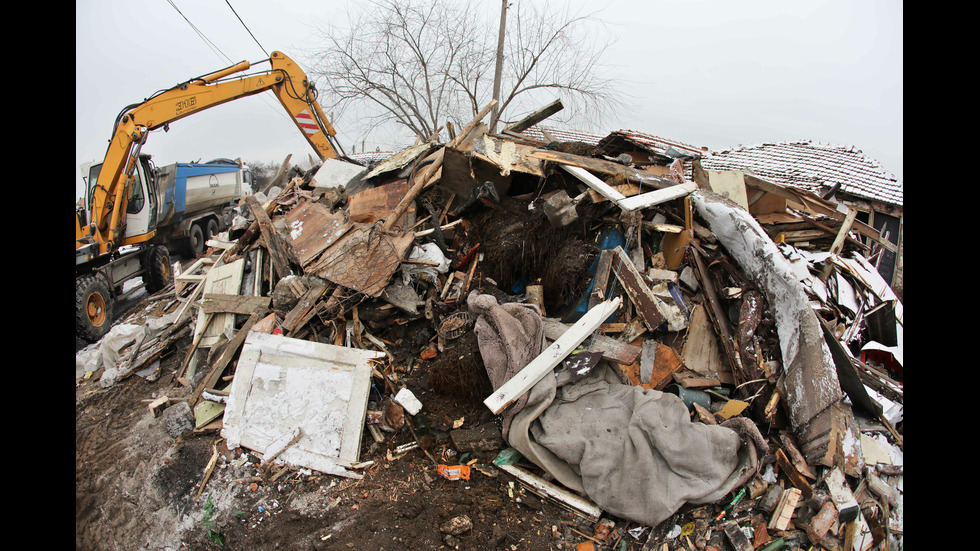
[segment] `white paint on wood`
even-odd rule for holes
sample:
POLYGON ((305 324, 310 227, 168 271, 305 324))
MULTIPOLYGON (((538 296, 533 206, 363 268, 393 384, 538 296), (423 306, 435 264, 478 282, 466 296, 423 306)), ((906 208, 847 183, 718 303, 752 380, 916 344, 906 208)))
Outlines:
POLYGON ((289 464, 301 466, 327 473, 356 478, 361 476, 347 471, 343 466, 357 463, 366 414, 372 368, 369 361, 385 356, 380 352, 342 347, 263 333, 250 332, 241 351, 236 374, 229 393, 222 432, 230 447, 242 446, 258 451, 265 451, 284 435, 297 430, 302 434, 299 440, 281 453, 280 459, 289 464))
MULTIPOLYGON (((244 257, 231 263, 212 268, 207 274, 207 278, 203 284, 203 297, 214 294, 238 295, 245 264, 244 257)), ((202 336, 198 348, 210 348, 218 342, 220 337, 227 330, 234 331, 235 323, 235 314, 227 313, 215 314, 210 324, 205 323, 206 314, 202 308, 198 313, 198 322, 194 334, 202 336)))
POLYGON ((654 191, 630 197, 616 202, 620 207, 627 211, 631 211, 651 207, 672 200, 684 197, 697 189, 697 185, 692 182, 686 182, 654 191))
POLYGON ((554 368, 580 344, 600 327, 599 326, 620 306, 621 299, 617 298, 599 304, 591 309, 567 331, 512 378, 502 385, 483 402, 493 413, 498 414, 515 401, 554 368))
POLYGON ((603 514, 601 508, 589 501, 542 479, 525 470, 513 465, 504 464, 497 467, 510 474, 535 492, 557 501, 571 508, 578 513, 596 520, 603 514))

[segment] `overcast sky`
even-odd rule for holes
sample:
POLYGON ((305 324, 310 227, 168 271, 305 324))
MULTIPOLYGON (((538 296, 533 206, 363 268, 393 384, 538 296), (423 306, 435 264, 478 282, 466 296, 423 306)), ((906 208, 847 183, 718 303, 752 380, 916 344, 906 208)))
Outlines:
MULTIPOLYGON (((608 74, 618 80, 631 109, 588 131, 636 130, 715 150, 745 144, 801 139, 855 146, 903 180, 903 9, 901 1, 812 1, 808 2, 704 0, 607 0, 604 4, 575 2, 599 13, 616 42, 606 52, 608 74)), ((356 2, 325 0, 288 0, 273 3, 263 0, 76 0, 76 183, 76 196, 80 185, 78 165, 104 157, 114 120, 124 106, 141 101, 159 90, 243 60, 259 62, 275 49, 286 53, 308 71, 307 53, 317 48, 315 24, 346 19, 347 10, 358 9, 356 2)), ((154 131, 144 148, 159 165, 224 157, 277 164, 292 152, 292 164, 316 155, 269 92, 222 105, 173 123, 169 132, 154 131)), ((364 140, 369 149, 391 150, 410 145, 385 143, 380 136, 364 136, 356 120, 332 120, 345 151, 364 140)), ((489 12, 499 14, 499 2, 486 2, 489 12)))

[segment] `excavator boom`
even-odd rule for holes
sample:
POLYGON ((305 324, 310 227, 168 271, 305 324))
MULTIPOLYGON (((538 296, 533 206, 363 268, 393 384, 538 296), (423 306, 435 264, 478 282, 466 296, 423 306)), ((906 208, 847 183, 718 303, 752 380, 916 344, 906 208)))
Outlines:
POLYGON ((307 140, 322 160, 338 157, 332 138, 337 133, 325 116, 317 100, 315 87, 295 62, 277 50, 270 55, 271 68, 262 72, 228 79, 233 75, 249 69, 251 65, 246 61, 188 81, 161 92, 141 103, 127 107, 117 120, 95 187, 92 191, 90 222, 86 225, 76 224, 76 248, 93 241, 98 244, 98 255, 112 254, 119 246, 149 240, 154 232, 141 235, 122 235, 121 227, 125 219, 126 203, 133 180, 133 172, 139 151, 149 132, 196 113, 227 102, 271 90, 307 140))

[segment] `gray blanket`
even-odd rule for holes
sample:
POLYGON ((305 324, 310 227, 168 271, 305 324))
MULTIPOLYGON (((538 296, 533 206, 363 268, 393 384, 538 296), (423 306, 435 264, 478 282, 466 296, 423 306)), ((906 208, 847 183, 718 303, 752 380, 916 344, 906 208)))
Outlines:
MULTIPOLYGON (((504 413, 507 442, 529 460, 555 477, 558 482, 586 496, 610 514, 650 526, 659 525, 686 503, 700 504, 717 501, 752 477, 758 465, 758 447, 765 448, 764 440, 750 420, 732 420, 732 427, 691 422, 687 406, 675 395, 621 383, 608 362, 602 361, 588 376, 575 381, 561 366, 541 380, 504 413)), ((469 311, 478 317, 475 329, 486 369, 495 390, 543 350, 543 342, 536 348, 527 348, 538 341, 541 321, 537 312, 514 304, 498 304, 494 298, 474 292, 468 298, 469 311)))

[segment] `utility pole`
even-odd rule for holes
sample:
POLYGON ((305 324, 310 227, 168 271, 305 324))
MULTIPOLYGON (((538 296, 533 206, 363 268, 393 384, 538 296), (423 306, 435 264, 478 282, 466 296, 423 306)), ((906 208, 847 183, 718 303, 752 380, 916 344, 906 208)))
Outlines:
POLYGON ((509 0, 502 0, 500 22, 496 60, 493 95, 493 99, 498 101, 493 108, 490 123, 490 132, 495 134, 500 110, 500 95, 501 77, 503 61, 503 52, 505 36, 506 18, 506 14, 509 0))

